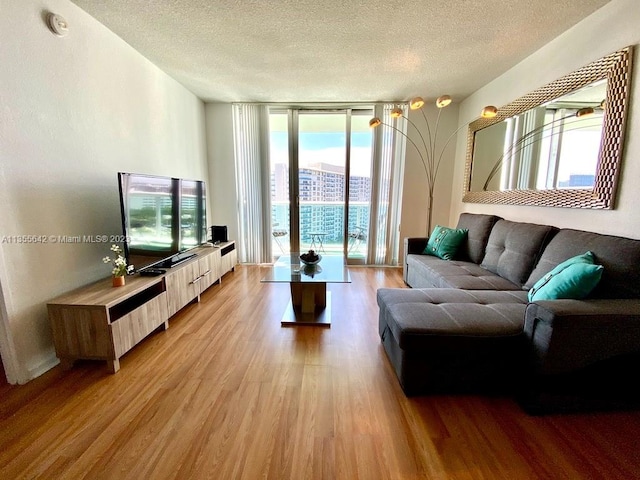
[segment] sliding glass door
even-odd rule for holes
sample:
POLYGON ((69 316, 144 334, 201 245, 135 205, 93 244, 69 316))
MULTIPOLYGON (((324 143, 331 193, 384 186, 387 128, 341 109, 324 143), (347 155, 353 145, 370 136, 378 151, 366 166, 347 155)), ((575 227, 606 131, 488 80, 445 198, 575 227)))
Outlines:
POLYGON ((347 203, 348 207, 347 251, 347 257, 353 263, 366 263, 369 241, 372 190, 373 166, 372 148, 373 140, 373 132, 369 125, 369 121, 373 115, 373 110, 352 110, 350 125, 349 151, 348 186, 349 197, 347 203))
POLYGON ((372 135, 367 123, 373 113, 372 109, 342 109, 338 110, 302 109, 270 110, 270 135, 272 230, 273 251, 275 256, 286 253, 313 249, 322 254, 345 254, 349 263, 364 263, 367 255, 371 191, 372 135))
POLYGON ((300 111, 298 115, 298 199, 299 239, 300 251, 313 249, 322 254, 331 253, 338 254, 344 252, 346 183, 345 181, 346 157, 347 118, 345 112, 332 112, 300 111))
POLYGON ((272 252, 274 257, 278 257, 291 251, 290 245, 291 233, 291 223, 289 176, 290 169, 289 152, 289 112, 277 110, 269 112, 269 143, 270 177, 271 220, 272 252))

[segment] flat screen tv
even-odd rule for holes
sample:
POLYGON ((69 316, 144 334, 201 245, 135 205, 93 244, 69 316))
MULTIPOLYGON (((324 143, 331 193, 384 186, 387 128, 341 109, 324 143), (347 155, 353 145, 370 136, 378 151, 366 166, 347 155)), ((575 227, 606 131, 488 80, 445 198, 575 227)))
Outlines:
POLYGON ((208 232, 206 218, 206 187, 204 181, 119 172, 118 177, 123 231, 125 238, 124 250, 128 263, 133 265, 138 272, 147 267, 158 267, 169 268, 191 257, 189 250, 206 242, 208 232))

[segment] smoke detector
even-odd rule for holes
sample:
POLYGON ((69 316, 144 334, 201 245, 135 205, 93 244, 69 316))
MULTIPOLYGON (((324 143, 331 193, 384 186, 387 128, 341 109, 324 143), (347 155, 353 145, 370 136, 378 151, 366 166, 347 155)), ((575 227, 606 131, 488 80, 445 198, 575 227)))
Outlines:
POLYGON ((65 37, 68 33, 68 24, 66 20, 61 16, 57 14, 51 13, 47 13, 47 24, 50 30, 56 35, 60 37, 65 37))

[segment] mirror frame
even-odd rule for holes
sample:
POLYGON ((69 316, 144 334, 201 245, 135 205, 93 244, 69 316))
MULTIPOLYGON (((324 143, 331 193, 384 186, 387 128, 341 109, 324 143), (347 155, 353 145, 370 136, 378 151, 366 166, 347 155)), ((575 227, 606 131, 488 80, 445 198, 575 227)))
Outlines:
POLYGON ((631 75, 632 47, 630 46, 604 57, 583 67, 500 108, 496 117, 489 119, 480 118, 470 123, 468 130, 463 202, 469 203, 524 205, 575 208, 614 209, 616 189, 620 170, 624 141, 627 106, 629 102, 631 75), (476 132, 511 117, 543 104, 601 79, 607 79, 606 100, 602 136, 594 185, 593 189, 510 190, 470 192, 474 141, 476 132))

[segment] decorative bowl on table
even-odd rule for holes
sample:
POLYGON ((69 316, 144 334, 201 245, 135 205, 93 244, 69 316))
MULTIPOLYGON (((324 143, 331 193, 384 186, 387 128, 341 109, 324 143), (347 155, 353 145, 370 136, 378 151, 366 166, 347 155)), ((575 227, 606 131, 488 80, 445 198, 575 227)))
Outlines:
POLYGON ((321 261, 322 257, 313 250, 309 250, 308 252, 304 253, 299 256, 301 262, 306 265, 315 265, 319 263, 321 261))

